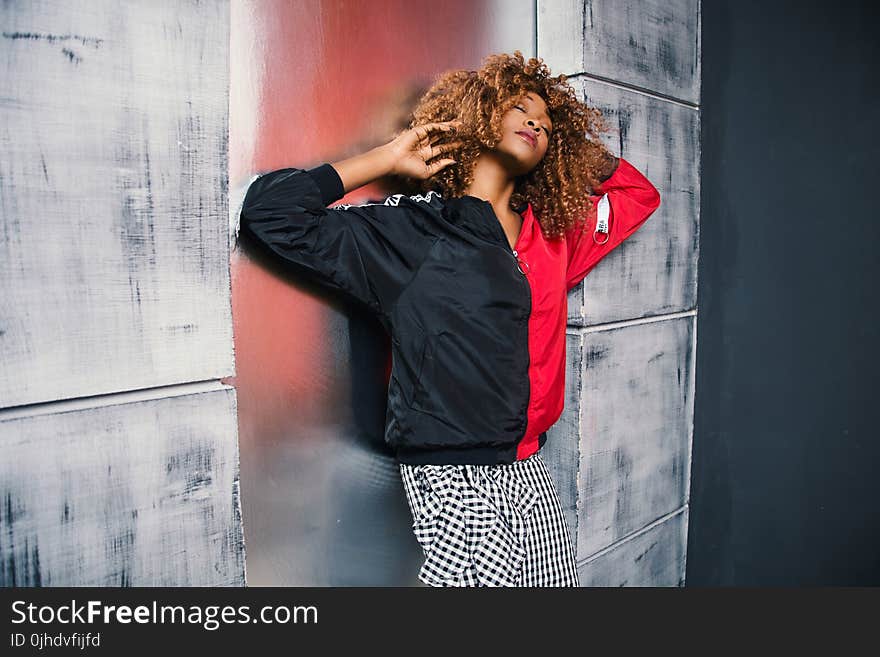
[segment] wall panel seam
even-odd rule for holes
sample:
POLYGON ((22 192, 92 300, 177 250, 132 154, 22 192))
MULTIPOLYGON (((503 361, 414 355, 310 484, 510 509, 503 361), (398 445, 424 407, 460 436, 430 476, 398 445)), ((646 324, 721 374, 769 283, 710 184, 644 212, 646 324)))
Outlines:
POLYGON ((587 79, 621 89, 682 106, 689 109, 698 110, 700 105, 696 103, 658 92, 639 86, 590 73, 584 72, 577 72, 568 76, 568 80, 581 79, 587 79))
POLYGON ((584 326, 580 326, 575 324, 567 324, 566 329, 567 334, 580 334, 604 331, 624 327, 672 320, 692 316, 696 317, 698 313, 696 309, 674 313, 670 313, 630 319, 584 326))
POLYGON ((17 419, 75 411, 80 411, 117 405, 121 405, 191 395, 214 392, 222 390, 235 390, 234 386, 226 385, 216 378, 204 381, 190 382, 88 396, 48 401, 0 409, 0 422, 17 419))
POLYGON ((686 511, 688 507, 688 503, 687 503, 658 518, 644 526, 633 531, 621 537, 608 545, 593 553, 583 558, 577 559, 577 566, 580 567, 607 554, 618 547, 639 537, 652 530, 661 524, 665 523, 686 511))

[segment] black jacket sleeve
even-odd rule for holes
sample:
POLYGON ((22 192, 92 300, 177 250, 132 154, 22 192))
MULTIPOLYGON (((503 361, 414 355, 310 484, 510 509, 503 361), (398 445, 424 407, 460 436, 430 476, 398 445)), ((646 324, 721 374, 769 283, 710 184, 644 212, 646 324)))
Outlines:
POLYGON ((320 282, 340 291, 365 304, 377 313, 387 315, 400 294, 426 258, 434 240, 412 204, 370 204, 332 208, 326 207, 344 195, 344 188, 338 173, 328 162, 309 170, 286 168, 259 175, 248 187, 240 215, 241 231, 257 241, 285 262, 320 282))

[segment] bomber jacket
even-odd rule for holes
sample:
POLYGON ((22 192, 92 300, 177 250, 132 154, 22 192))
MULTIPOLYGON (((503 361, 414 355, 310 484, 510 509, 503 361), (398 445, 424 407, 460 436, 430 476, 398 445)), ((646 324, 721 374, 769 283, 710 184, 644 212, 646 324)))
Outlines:
POLYGON ((565 379, 567 295, 605 256, 638 229, 661 203, 654 184, 622 157, 616 169, 592 194, 593 210, 565 234, 564 239, 545 239, 530 202, 518 209, 524 220, 513 249, 490 202, 469 195, 446 198, 434 191, 412 196, 396 194, 379 203, 329 206, 344 196, 343 182, 329 162, 310 169, 286 168, 256 175, 247 188, 240 215, 241 231, 294 269, 370 308, 390 335, 392 356, 384 438, 401 462, 415 464, 506 464, 532 456, 547 442, 546 432, 563 412, 565 379), (592 230, 580 230, 586 220, 592 230))

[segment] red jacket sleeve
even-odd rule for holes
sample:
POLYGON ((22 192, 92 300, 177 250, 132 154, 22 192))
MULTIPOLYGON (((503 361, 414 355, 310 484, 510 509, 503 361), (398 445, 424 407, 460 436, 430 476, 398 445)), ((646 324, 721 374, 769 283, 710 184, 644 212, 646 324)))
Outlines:
POLYGON ((567 290, 571 290, 610 252, 637 230, 660 205, 660 194, 653 184, 638 170, 624 158, 619 158, 619 163, 613 174, 597 188, 591 198, 594 206, 585 219, 591 229, 582 230, 583 221, 577 222, 565 235, 568 256, 567 273, 567 290), (596 232, 597 222, 607 217, 608 234, 596 232))

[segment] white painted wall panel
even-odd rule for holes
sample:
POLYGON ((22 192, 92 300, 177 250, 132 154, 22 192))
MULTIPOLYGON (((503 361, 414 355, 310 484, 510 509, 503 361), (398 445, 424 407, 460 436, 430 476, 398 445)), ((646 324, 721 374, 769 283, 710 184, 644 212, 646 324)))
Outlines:
POLYGON ((233 374, 227 224, 228 3, 101 1, 69 3, 47 2, 3 3, 1 10, 0 65, 3 71, 3 97, 0 106, 0 309, 0 407, 221 377, 233 374))
POLYGON ((691 315, 674 319, 630 325, 618 328, 584 333, 584 368, 580 415, 581 450, 578 555, 584 559, 684 505, 688 494, 688 474, 693 411, 692 375, 693 330, 695 317, 691 315))
POLYGON ((49 411, 43 415, 0 420, 0 452, 13 457, 0 460, 0 586, 244 586, 244 552, 240 512, 235 391, 230 388, 209 392, 70 411, 49 411))
POLYGON ((608 119, 613 131, 603 137, 611 151, 635 164, 657 187, 662 198, 660 207, 637 232, 602 260, 581 284, 570 293, 566 409, 550 435, 555 444, 548 452, 548 465, 563 484, 575 482, 577 549, 583 586, 680 586, 684 584, 689 476, 693 410, 695 322, 699 233, 700 165, 700 0, 628 0, 537 0, 537 52, 556 74, 564 72, 586 102, 599 108, 608 119), (609 322, 615 325, 607 329, 592 328, 609 322))
POLYGON ((569 295, 569 324, 588 325, 692 309, 696 306, 699 227, 699 114, 696 109, 580 77, 577 82, 586 102, 599 108, 608 118, 615 131, 605 137, 607 146, 614 154, 623 156, 647 176, 660 192, 661 205, 636 232, 606 256, 569 295))
POLYGON ((609 549, 581 563, 578 569, 581 586, 596 587, 624 586, 637 587, 680 587, 685 585, 688 506, 681 511, 634 535, 616 544, 609 549))
POLYGON ((538 0, 538 50, 550 67, 571 74, 582 73, 627 84, 691 103, 699 104, 701 71, 700 50, 700 0, 538 0))

